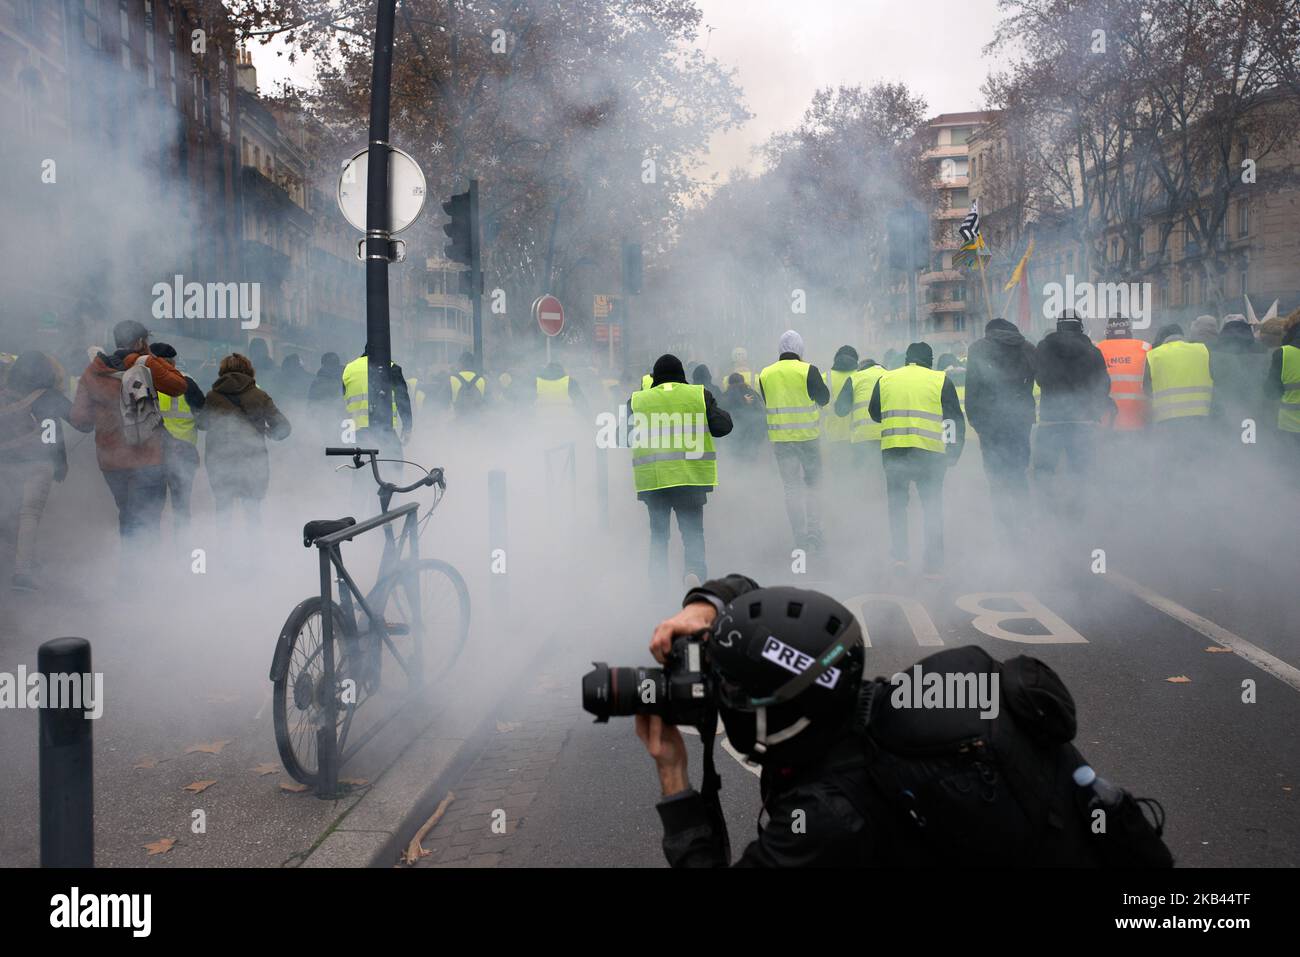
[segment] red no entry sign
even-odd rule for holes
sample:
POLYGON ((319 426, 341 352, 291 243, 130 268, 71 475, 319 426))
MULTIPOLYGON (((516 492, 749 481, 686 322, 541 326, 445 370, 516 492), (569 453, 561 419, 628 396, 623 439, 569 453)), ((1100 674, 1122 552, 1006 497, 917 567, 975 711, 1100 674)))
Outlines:
POLYGON ((553 337, 560 333, 564 324, 564 311, 560 302, 555 296, 547 294, 538 298, 533 305, 533 312, 542 331, 548 336, 553 337))

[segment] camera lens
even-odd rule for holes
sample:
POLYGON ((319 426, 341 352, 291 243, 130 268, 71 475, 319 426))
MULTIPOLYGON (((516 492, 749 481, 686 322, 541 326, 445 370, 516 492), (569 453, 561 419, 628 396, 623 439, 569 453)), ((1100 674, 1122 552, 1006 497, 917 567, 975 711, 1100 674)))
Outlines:
POLYGON ((663 706, 664 678, 662 668, 626 667, 609 667, 605 662, 593 662, 594 668, 582 677, 582 698, 584 710, 594 715, 597 722, 606 722, 612 716, 625 716, 640 713, 658 713, 663 706), (642 683, 647 680, 654 682, 653 693, 644 701, 641 692, 642 683))

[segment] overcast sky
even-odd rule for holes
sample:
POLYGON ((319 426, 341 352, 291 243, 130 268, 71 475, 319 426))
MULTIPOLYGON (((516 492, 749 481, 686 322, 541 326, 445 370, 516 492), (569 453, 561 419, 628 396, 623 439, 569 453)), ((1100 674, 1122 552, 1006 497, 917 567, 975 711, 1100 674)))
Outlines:
MULTIPOLYGON (((695 0, 712 32, 704 31, 699 42, 711 56, 736 69, 752 120, 741 129, 713 140, 705 174, 718 171, 724 175, 734 166, 754 166, 750 150, 773 132, 796 125, 817 87, 845 84, 903 81, 927 100, 931 114, 976 110, 982 106, 980 86, 990 67, 981 50, 993 37, 997 0, 735 0, 695 0)), ((291 74, 285 59, 275 57, 275 47, 252 46, 262 90, 291 74)), ((301 64, 297 71, 300 78, 309 72, 301 64)))

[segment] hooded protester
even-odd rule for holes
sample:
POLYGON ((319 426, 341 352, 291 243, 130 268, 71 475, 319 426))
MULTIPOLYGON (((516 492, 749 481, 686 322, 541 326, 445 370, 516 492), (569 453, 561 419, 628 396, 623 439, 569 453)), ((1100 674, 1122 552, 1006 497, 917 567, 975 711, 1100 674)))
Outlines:
POLYGON ((566 372, 562 364, 557 361, 551 361, 536 375, 533 401, 538 412, 545 415, 561 412, 567 416, 586 407, 585 395, 578 382, 566 372))
POLYGON ((1055 331, 1045 336, 1035 349, 1035 379, 1041 391, 1038 427, 1032 455, 1032 465, 1036 477, 1044 479, 1055 473, 1063 455, 1069 459, 1073 486, 1078 493, 1063 500, 1069 510, 1077 510, 1085 505, 1095 458, 1095 433, 1098 423, 1113 414, 1114 404, 1110 397, 1111 381, 1103 355, 1083 331, 1082 321, 1068 309, 1058 319, 1055 331))
POLYGON ((240 501, 250 526, 260 518, 260 503, 267 493, 270 475, 266 437, 279 441, 288 437, 292 428, 270 396, 256 384, 254 366, 247 357, 236 353, 223 358, 219 368, 219 376, 208 393, 198 419, 199 428, 207 433, 205 448, 205 465, 215 504, 218 526, 228 525, 235 500, 240 501))
POLYGON ((854 464, 852 441, 852 418, 838 415, 835 407, 839 398, 846 390, 851 395, 853 391, 851 378, 859 363, 859 355, 852 345, 843 345, 836 351, 831 370, 824 374, 831 400, 823 411, 822 426, 828 465, 832 475, 848 477, 852 475, 854 464))
POLYGON ((303 368, 301 356, 295 353, 285 357, 281 363, 277 385, 285 407, 291 411, 304 406, 314 378, 303 368))
POLYGON ((652 388, 636 391, 629 400, 627 420, 633 425, 632 468, 638 499, 646 504, 650 521, 649 579, 656 592, 666 587, 668 563, 667 550, 672 512, 676 512, 678 529, 682 539, 688 588, 707 578, 703 510, 708 494, 717 484, 717 462, 712 440, 732 432, 732 418, 718 406, 712 393, 700 384, 687 384, 684 367, 676 355, 664 354, 654 363, 652 388))
POLYGON ((1210 374, 1213 381, 1213 417, 1223 425, 1230 447, 1240 450, 1246 448, 1240 440, 1240 434, 1248 419, 1260 424, 1267 420, 1268 401, 1263 384, 1267 375, 1269 356, 1256 340, 1250 325, 1243 319, 1229 319, 1219 331, 1217 342, 1210 352, 1210 374))
POLYGON ((711 371, 707 365, 702 363, 695 366, 691 375, 691 383, 694 384, 704 386, 707 390, 716 391, 716 387, 712 379, 711 371))
POLYGON ((965 411, 971 426, 979 435, 983 463, 989 483, 994 513, 1001 529, 1014 536, 1024 529, 1023 508, 1028 499, 1027 471, 1030 459, 1030 434, 1036 418, 1034 395, 1036 350, 1012 323, 1001 317, 987 322, 984 337, 970 347, 967 359, 965 382, 965 411))
POLYGON ((15 591, 33 591, 39 588, 36 555, 37 532, 53 481, 62 482, 67 473, 67 459, 63 433, 57 421, 70 419, 72 405, 62 391, 64 376, 61 367, 47 354, 32 351, 21 354, 10 364, 0 394, 0 493, 5 499, 4 516, 16 516, 16 539, 15 564, 11 584, 15 591))
POLYGON ((1216 345, 1219 334, 1218 322, 1214 316, 1206 315, 1200 315, 1192 323, 1187 337, 1189 341, 1203 343, 1212 349, 1216 345))
POLYGON ((869 413, 870 398, 879 379, 887 370, 873 359, 867 358, 861 360, 835 399, 834 412, 836 416, 847 417, 850 425, 850 441, 854 470, 867 476, 869 497, 876 498, 882 473, 876 466, 879 456, 882 426, 872 420, 869 413))
POLYGON ((822 466, 820 447, 820 408, 830 401, 829 389, 816 366, 803 361, 804 343, 798 331, 788 330, 780 336, 778 360, 759 373, 759 391, 764 399, 769 440, 772 444, 784 488, 786 509, 797 548, 820 552, 823 544, 820 493, 822 466))
POLYGON ((964 445, 966 424, 954 385, 944 373, 932 369, 933 350, 926 342, 914 342, 907 347, 905 367, 884 373, 876 383, 867 409, 872 419, 882 424, 881 445, 891 537, 891 553, 896 569, 905 567, 910 557, 907 516, 911 484, 915 484, 924 512, 924 572, 929 579, 942 576, 944 559, 942 490, 946 469, 957 462, 964 445))
POLYGON ((116 350, 110 355, 100 352, 94 357, 80 378, 68 421, 79 431, 94 429, 98 465, 113 495, 119 514, 119 529, 124 542, 143 532, 158 530, 165 496, 162 438, 164 431, 159 413, 157 428, 140 442, 129 442, 124 432, 122 388, 123 376, 140 360, 149 371, 155 392, 172 396, 184 395, 188 387, 185 377, 162 359, 152 355, 148 348, 148 330, 135 320, 125 320, 114 325, 113 334, 116 350))

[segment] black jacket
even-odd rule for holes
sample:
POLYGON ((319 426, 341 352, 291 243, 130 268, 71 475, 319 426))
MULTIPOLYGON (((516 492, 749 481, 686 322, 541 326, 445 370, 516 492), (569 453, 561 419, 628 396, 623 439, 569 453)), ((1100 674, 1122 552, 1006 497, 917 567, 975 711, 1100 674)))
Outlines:
POLYGON ((994 319, 986 326, 986 335, 970 347, 966 367, 965 410, 972 428, 979 433, 1027 432, 1034 423, 1035 407, 1033 394, 1036 351, 1015 326, 1006 320, 994 319))
POLYGON ((1035 361, 1036 380, 1041 390, 1039 417, 1040 423, 1098 422, 1115 407, 1110 395, 1110 379, 1104 356, 1085 334, 1080 332, 1054 331, 1043 338, 1036 348, 1035 361))

